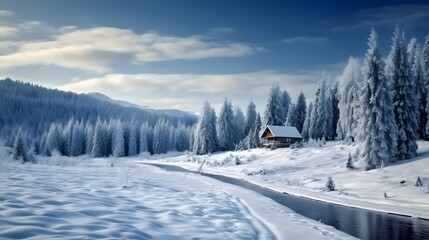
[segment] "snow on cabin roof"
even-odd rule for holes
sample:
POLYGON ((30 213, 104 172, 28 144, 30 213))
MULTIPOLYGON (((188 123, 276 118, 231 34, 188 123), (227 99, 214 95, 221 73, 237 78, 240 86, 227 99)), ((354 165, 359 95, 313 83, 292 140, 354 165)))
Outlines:
MULTIPOLYGON (((283 126, 267 125, 267 127, 273 135, 275 137, 283 137, 298 138, 302 138, 301 134, 299 132, 296 128, 296 127, 283 126)), ((263 131, 261 136, 262 138, 263 133, 263 131)), ((264 131, 265 132, 266 128, 264 131)))

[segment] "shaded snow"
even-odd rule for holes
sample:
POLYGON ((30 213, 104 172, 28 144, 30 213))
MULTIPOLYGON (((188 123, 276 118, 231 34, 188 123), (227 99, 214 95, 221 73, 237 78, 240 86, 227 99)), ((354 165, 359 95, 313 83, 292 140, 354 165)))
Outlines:
MULTIPOLYGON (((195 156, 191 155, 166 158, 158 161, 178 165, 194 170, 205 160, 204 171, 245 179, 250 182, 294 195, 303 196, 324 201, 384 212, 395 213, 416 217, 429 218, 429 142, 419 141, 419 154, 415 159, 398 161, 385 168, 366 171, 358 169, 352 170, 345 168, 349 151, 353 156, 358 148, 355 144, 351 146, 343 145, 336 140, 320 147, 316 144, 307 144, 302 148, 294 149, 286 148, 273 150, 265 149, 256 149, 244 151, 220 153, 202 156, 195 156), (332 192, 323 191, 327 180, 330 175, 335 183, 337 190, 332 192), (417 176, 421 178, 425 186, 421 187, 414 187, 417 176), (383 197, 385 192, 389 198, 383 197)), ((355 166, 359 167, 361 163, 355 162, 355 166)))

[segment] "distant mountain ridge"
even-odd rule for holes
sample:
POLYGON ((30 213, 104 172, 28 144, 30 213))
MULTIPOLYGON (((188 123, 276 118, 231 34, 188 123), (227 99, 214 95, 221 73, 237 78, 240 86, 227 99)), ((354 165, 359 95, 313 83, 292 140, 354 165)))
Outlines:
POLYGON ((158 109, 146 106, 143 106, 128 102, 127 101, 119 100, 114 99, 104 94, 97 92, 93 92, 85 94, 87 95, 97 99, 100 100, 116 104, 121 106, 139 108, 152 113, 157 114, 161 114, 171 116, 191 117, 195 117, 196 115, 190 112, 178 110, 176 109, 158 109))

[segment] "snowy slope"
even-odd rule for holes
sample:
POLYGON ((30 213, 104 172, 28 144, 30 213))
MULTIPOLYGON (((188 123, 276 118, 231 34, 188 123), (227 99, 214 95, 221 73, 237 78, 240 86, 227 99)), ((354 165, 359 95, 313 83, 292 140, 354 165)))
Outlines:
POLYGON ((329 226, 307 219, 272 201, 247 190, 198 175, 166 172, 155 167, 132 163, 133 159, 117 159, 43 158, 39 165, 10 163, 2 157, 0 163, 0 238, 13 239, 21 238, 40 239, 93 239, 97 238, 122 239, 189 239, 194 238, 209 239, 296 239, 309 237, 313 239, 352 239, 351 237, 329 226), (123 188, 128 174, 128 188, 123 188))
MULTIPOLYGON (((203 171, 236 177, 283 192, 319 200, 373 210, 400 214, 429 219, 429 142, 419 141, 419 156, 410 160, 399 161, 385 168, 368 171, 347 169, 345 166, 349 151, 353 155, 358 147, 343 145, 335 141, 321 147, 308 145, 298 149, 291 149, 287 148, 274 150, 264 149, 258 149, 236 152, 218 153, 208 156, 182 156, 170 157, 156 160, 166 163, 178 165, 195 170, 205 160, 203 171), (329 176, 335 181, 337 191, 332 192, 322 191, 329 176), (426 186, 422 187, 413 186, 418 175, 426 186), (236 159, 239 159, 240 165, 236 165, 236 159), (385 192, 389 198, 383 197, 385 192)), ((354 164, 359 167, 359 161, 354 164)))

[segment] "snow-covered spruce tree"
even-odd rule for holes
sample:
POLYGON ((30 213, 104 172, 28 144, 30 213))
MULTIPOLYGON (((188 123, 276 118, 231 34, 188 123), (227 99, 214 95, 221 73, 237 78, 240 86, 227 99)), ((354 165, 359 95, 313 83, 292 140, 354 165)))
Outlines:
POLYGON ((327 137, 331 137, 333 129, 329 126, 332 125, 332 102, 330 98, 331 91, 329 89, 325 73, 323 73, 321 79, 318 84, 318 87, 316 91, 315 101, 313 105, 312 113, 310 121, 310 130, 309 134, 311 138, 316 139, 320 139, 324 136, 327 137))
POLYGON ((268 100, 265 111, 264 118, 265 124, 263 125, 279 125, 279 126, 283 125, 283 124, 285 120, 285 114, 283 111, 284 107, 282 105, 283 98, 282 93, 279 86, 278 85, 274 85, 271 89, 269 95, 268 100))
POLYGON ((63 142, 63 154, 66 156, 71 156, 71 146, 73 127, 74 123, 74 119, 72 117, 64 127, 62 134, 63 142))
POLYGON ((361 155, 366 170, 382 167, 391 160, 395 152, 396 146, 397 127, 394 120, 393 103, 393 99, 391 93, 391 89, 388 80, 385 78, 383 69, 384 65, 378 50, 377 41, 377 34, 373 28, 368 41, 368 49, 366 54, 362 71, 363 79, 362 87, 360 92, 361 100, 362 117, 360 118, 359 137, 363 142, 363 147, 361 155))
POLYGON ((254 130, 254 139, 255 147, 257 147, 261 146, 261 143, 260 134, 262 126, 262 122, 260 114, 258 113, 255 121, 254 130))
POLYGON ((338 103, 339 101, 337 97, 338 87, 338 81, 335 81, 331 89, 331 93, 330 96, 331 102, 330 107, 332 107, 332 120, 330 124, 331 138, 331 139, 335 139, 337 136, 336 131, 337 133, 337 126, 339 118, 339 112, 338 103))
POLYGON ((93 125, 88 122, 86 125, 85 130, 86 137, 85 150, 85 154, 92 154, 93 145, 94 133, 94 129, 93 125))
POLYGON ((86 143, 84 128, 83 123, 79 122, 80 121, 75 121, 73 128, 72 135, 70 150, 70 156, 79 156, 84 154, 85 152, 85 141, 86 143))
POLYGON ((140 128, 140 134, 139 153, 144 153, 149 151, 148 146, 148 142, 149 124, 146 122, 142 124, 140 128))
POLYGON ((358 94, 360 83, 362 78, 361 69, 361 65, 357 58, 350 57, 347 64, 342 73, 338 78, 339 82, 337 97, 339 101, 338 105, 339 109, 339 119, 337 125, 337 136, 341 139, 351 136, 355 138, 357 134, 356 130, 360 115, 358 106, 359 98, 358 94))
POLYGON ((99 119, 98 119, 95 126, 94 132, 92 153, 91 153, 93 157, 101 157, 106 155, 105 146, 104 147, 105 143, 106 139, 105 140, 105 135, 102 121, 99 119))
POLYGON ((61 127, 56 124, 57 123, 52 123, 49 129, 46 139, 46 155, 51 157, 52 151, 60 151, 62 148, 62 141, 60 132, 58 128, 61 127))
POLYGON ((128 156, 134 156, 138 154, 138 145, 140 132, 138 127, 138 123, 136 121, 132 120, 132 121, 130 124, 130 132, 128 142, 128 156))
POLYGON ((420 47, 418 43, 416 38, 412 38, 409 43, 407 48, 408 58, 408 63, 410 67, 411 74, 412 80, 415 83, 417 96, 418 106, 418 129, 417 129, 419 137, 422 139, 427 139, 425 129, 427 122, 427 115, 425 109, 427 103, 426 100, 427 96, 427 92, 425 86, 423 75, 422 62, 420 47))
POLYGON ((346 164, 346 168, 350 169, 354 169, 353 163, 353 159, 350 152, 349 151, 348 158, 346 164))
POLYGON ((166 122, 163 118, 160 118, 157 122, 154 128, 153 135, 153 148, 154 154, 158 154, 167 153, 168 149, 168 139, 170 136, 168 124, 166 122))
POLYGON ((246 115, 245 126, 244 131, 244 135, 247 136, 251 128, 253 128, 254 122, 255 124, 257 112, 256 111, 256 107, 253 101, 250 101, 250 102, 247 108, 246 115))
POLYGON ((113 156, 117 157, 121 157, 125 156, 125 144, 124 133, 122 124, 120 120, 117 120, 110 123, 114 126, 113 131, 112 146, 113 156))
POLYGON ((188 149, 190 140, 189 138, 190 136, 189 134, 191 131, 190 127, 186 127, 184 124, 180 123, 179 122, 178 126, 175 131, 176 132, 175 136, 176 138, 175 145, 175 149, 180 152, 182 152, 188 149))
POLYGON ((227 99, 225 99, 222 106, 221 110, 219 114, 218 122, 217 127, 218 138, 219 146, 220 150, 225 151, 229 151, 233 150, 235 145, 234 140, 236 132, 236 129, 233 108, 231 102, 227 99))
POLYGON ((216 128, 216 118, 215 114, 214 109, 212 109, 210 104, 206 101, 204 105, 202 113, 197 124, 194 137, 194 141, 193 152, 198 155, 208 154, 216 151, 218 147, 218 144, 216 128))
POLYGON ((417 155, 417 145, 416 141, 418 138, 416 130, 418 129, 418 122, 417 118, 418 108, 415 85, 411 76, 410 71, 405 41, 404 32, 401 32, 398 26, 396 26, 392 40, 392 44, 390 53, 387 59, 386 70, 386 74, 389 81, 393 87, 393 95, 394 111, 396 123, 398 129, 397 134, 397 154, 400 159, 407 159, 412 158, 417 155))
POLYGON ((305 119, 302 131, 302 136, 305 141, 308 141, 310 137, 309 138, 309 133, 310 123, 311 115, 313 108, 313 104, 311 101, 306 112, 305 119))
POLYGON ((291 103, 289 106, 289 107, 285 123, 283 124, 286 126, 290 126, 297 127, 297 123, 298 121, 295 109, 296 109, 295 104, 291 103))
POLYGON ((419 176, 418 176, 414 185, 414 186, 418 187, 422 187, 423 185, 423 184, 419 176))
POLYGON ((12 153, 13 159, 19 161, 23 162, 27 162, 28 160, 27 156, 27 152, 23 138, 21 129, 19 129, 17 134, 15 140, 13 147, 12 153))
POLYGON ((302 133, 306 115, 307 107, 306 99, 303 93, 302 91, 299 96, 296 103, 295 112, 297 120, 297 125, 296 127, 300 133, 302 133))
POLYGON ((234 124, 233 130, 234 128, 234 143, 237 144, 242 140, 245 138, 244 133, 245 119, 244 115, 242 111, 239 107, 234 107, 234 116, 233 120, 234 124))
MULTIPOLYGON (((422 62, 423 78, 425 89, 427 93, 426 98, 426 106, 425 110, 428 117, 429 115, 429 33, 426 37, 422 52, 422 62)), ((426 135, 429 135, 429 121, 428 119, 426 126, 426 135)))
POLYGON ((333 180, 332 181, 332 177, 328 177, 328 179, 325 185, 325 191, 329 191, 327 192, 334 191, 335 189, 335 184, 333 180))
POLYGON ((292 101, 290 96, 288 92, 286 90, 281 93, 281 104, 283 116, 282 117, 283 123, 286 120, 287 114, 289 110, 289 106, 291 105, 292 101))

